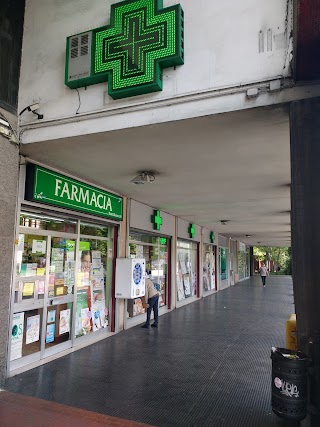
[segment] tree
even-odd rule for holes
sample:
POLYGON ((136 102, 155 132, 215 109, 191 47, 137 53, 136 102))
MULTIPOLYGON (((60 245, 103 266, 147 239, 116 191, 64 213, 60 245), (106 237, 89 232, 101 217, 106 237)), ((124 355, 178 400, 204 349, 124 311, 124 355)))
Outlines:
POLYGON ((285 274, 290 274, 291 256, 291 248, 285 247, 274 247, 263 246, 259 247, 254 247, 253 250, 254 256, 257 261, 264 262, 269 266, 272 260, 274 269, 275 269, 277 273, 280 268, 285 274))

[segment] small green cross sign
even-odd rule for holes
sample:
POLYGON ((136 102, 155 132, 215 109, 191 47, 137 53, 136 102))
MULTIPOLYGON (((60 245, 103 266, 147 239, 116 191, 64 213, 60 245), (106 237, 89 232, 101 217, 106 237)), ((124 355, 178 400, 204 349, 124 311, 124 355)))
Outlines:
POLYGON ((159 210, 154 210, 154 215, 151 216, 151 221, 154 225, 154 229, 160 231, 161 226, 163 223, 163 221, 159 210))
POLYGON ((215 239, 215 233, 212 231, 210 234, 210 240, 212 244, 214 243, 215 239))
POLYGON ((190 238, 194 238, 195 236, 196 231, 195 226, 194 224, 190 224, 188 230, 190 237, 190 238))
POLYGON ((183 43, 184 31, 184 17, 182 7, 178 5, 163 8, 163 0, 125 0, 111 6, 110 25, 67 38, 67 50, 66 85, 72 88, 81 87, 108 81, 108 93, 114 99, 149 93, 162 90, 162 72, 164 68, 182 65, 184 61, 184 47, 183 43), (88 54, 88 70, 84 71, 84 59, 88 54), (83 39, 84 34, 89 36, 83 39))

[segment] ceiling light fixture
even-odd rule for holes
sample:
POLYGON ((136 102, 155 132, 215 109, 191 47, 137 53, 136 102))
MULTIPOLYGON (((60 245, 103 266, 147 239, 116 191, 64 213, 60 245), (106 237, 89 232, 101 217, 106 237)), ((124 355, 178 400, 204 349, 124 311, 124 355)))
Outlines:
POLYGON ((143 172, 142 172, 133 179, 130 182, 134 184, 139 185, 147 183, 151 183, 154 182, 155 178, 155 177, 151 172, 147 172, 145 171, 143 172))
POLYGON ((227 225, 229 221, 227 220, 222 220, 220 221, 222 225, 227 225))
POLYGON ((252 236, 248 234, 247 235, 246 233, 246 237, 249 238, 252 236))

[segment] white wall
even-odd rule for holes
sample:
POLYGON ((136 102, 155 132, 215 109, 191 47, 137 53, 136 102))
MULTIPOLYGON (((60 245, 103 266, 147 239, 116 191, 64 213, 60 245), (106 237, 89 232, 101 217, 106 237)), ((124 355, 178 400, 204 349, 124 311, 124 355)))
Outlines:
MULTIPOLYGON (((88 113, 100 110, 106 110, 174 97, 179 97, 215 89, 265 80, 289 75, 289 51, 288 47, 291 21, 289 12, 289 28, 285 35, 287 0, 179 0, 185 13, 185 65, 172 69, 164 70, 164 90, 157 93, 115 101, 105 94, 107 87, 106 83, 80 89, 81 101, 80 113, 88 113), (265 43, 265 53, 259 53, 259 30, 263 31, 265 43), (272 29, 272 50, 267 52, 267 29, 272 29)), ((109 24, 110 5, 119 0, 28 0, 26 8, 19 103, 19 111, 33 102, 39 102, 44 116, 43 125, 47 120, 75 116, 79 104, 77 92, 64 85, 65 53, 66 37, 84 31, 109 24)), ((24 124, 35 121, 35 116, 27 111, 21 118, 24 124)), ((85 128, 89 132, 102 131, 89 122, 85 128)), ((164 7, 176 4, 178 0, 164 0, 164 7)), ((60 138, 69 134, 67 125, 60 133, 60 138)), ((43 135, 43 139, 51 139, 49 132, 43 135)), ((126 122, 126 116, 122 115, 122 127, 126 122)), ((32 142, 31 136, 28 142, 32 142)))

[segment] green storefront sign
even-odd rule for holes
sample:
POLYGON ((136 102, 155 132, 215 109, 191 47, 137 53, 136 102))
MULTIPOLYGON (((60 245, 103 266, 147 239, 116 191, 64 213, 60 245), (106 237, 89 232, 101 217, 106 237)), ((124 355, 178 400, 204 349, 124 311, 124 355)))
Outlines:
POLYGON ((57 173, 36 165, 28 164, 27 167, 26 192, 25 196, 26 200, 38 202, 69 209, 75 210, 116 220, 122 220, 123 212, 123 198, 110 193, 57 173))
POLYGON ((163 0, 126 0, 115 4, 111 5, 110 25, 98 28, 68 37, 67 42, 65 84, 73 89, 103 82, 108 81, 108 93, 114 99, 118 99, 162 90, 162 69, 184 64, 184 14, 180 5, 174 5, 163 9, 163 0))

